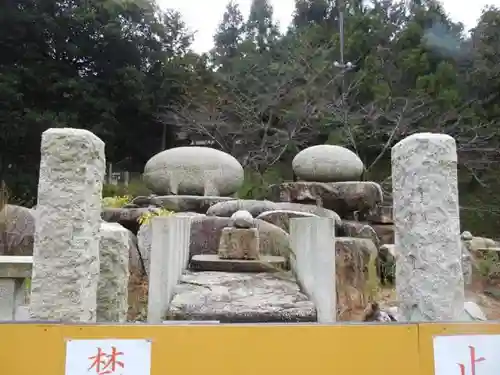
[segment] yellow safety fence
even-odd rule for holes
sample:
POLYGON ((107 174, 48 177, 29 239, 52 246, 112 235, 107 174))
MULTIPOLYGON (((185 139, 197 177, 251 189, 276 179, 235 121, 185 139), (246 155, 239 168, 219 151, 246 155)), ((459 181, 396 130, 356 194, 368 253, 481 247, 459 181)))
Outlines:
POLYGON ((169 326, 123 325, 0 324, 0 375, 65 375, 65 344, 68 339, 151 339, 151 375, 359 375, 430 375, 434 374, 432 339, 434 335, 461 334, 500 334, 500 323, 471 323, 467 324, 395 324, 389 325, 371 324, 333 325, 329 326, 284 324, 280 325, 173 325, 169 326))

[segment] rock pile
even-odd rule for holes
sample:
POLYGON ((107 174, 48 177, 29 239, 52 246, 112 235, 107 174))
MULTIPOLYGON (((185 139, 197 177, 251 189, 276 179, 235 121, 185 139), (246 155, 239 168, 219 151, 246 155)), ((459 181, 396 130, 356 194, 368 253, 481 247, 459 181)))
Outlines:
POLYGON ((382 190, 378 184, 371 182, 364 182, 360 181, 364 169, 364 165, 357 155, 344 147, 329 145, 321 145, 308 148, 298 153, 293 160, 292 165, 294 172, 300 180, 295 182, 287 182, 271 186, 268 197, 271 201, 312 204, 334 211, 345 219, 353 218, 363 219, 372 210, 382 202, 382 190))
POLYGON ((380 185, 374 182, 360 181, 364 170, 364 165, 357 155, 344 147, 329 145, 320 145, 307 148, 296 155, 292 163, 293 170, 299 181, 287 182, 270 186, 267 198, 279 206, 282 211, 265 212, 258 217, 272 222, 288 230, 288 218, 308 215, 334 217, 337 226, 336 251, 337 270, 335 275, 337 284, 337 296, 340 320, 348 320, 352 311, 364 307, 370 296, 369 279, 369 270, 376 267, 380 237, 371 226, 368 217, 380 207, 384 199, 380 185), (299 211, 303 213, 284 211, 285 209, 299 211))
MULTIPOLYGON (((269 188, 268 200, 247 200, 230 197, 186 196, 173 195, 136 198, 133 202, 139 207, 151 209, 153 204, 178 212, 191 211, 203 214, 194 218, 191 225, 190 267, 196 271, 265 272, 273 271, 275 267, 288 267, 290 250, 289 237, 289 219, 296 217, 312 217, 316 216, 333 218, 340 236, 336 238, 337 276, 337 292, 341 307, 339 319, 348 319, 351 310, 365 305, 367 298, 368 268, 374 265, 377 257, 380 240, 376 232, 365 222, 355 221, 371 214, 382 202, 381 186, 373 182, 360 182, 364 168, 363 163, 353 152, 343 147, 323 145, 311 147, 298 154, 292 164, 295 174, 304 181, 282 183, 269 188)), ((159 193, 214 194, 213 187, 219 183, 207 182, 203 178, 216 175, 203 174, 183 158, 174 158, 177 164, 159 162, 165 157, 154 156, 145 169, 146 179, 150 179, 149 186, 159 193), (185 171, 191 168, 198 179, 187 177, 185 171), (160 180, 166 187, 158 191, 160 180), (200 182, 194 187, 195 180, 200 182)), ((147 269, 150 249, 150 225, 142 225, 138 233, 139 247, 147 269)), ((217 193, 227 193, 228 190, 217 189, 217 193)), ((192 147, 180 152, 194 152, 192 147)), ((226 158, 218 158, 221 166, 226 158)), ((179 151, 168 150, 175 156, 179 151)), ((235 173, 237 168, 227 168, 235 173)))
POLYGON ((239 210, 232 215, 227 226, 222 229, 219 242, 218 250, 216 255, 210 254, 194 255, 191 260, 192 267, 198 270, 209 271, 252 272, 266 272, 281 269, 286 265, 287 259, 282 256, 269 256, 260 254, 260 241, 259 230, 256 226, 256 221, 248 211, 243 210, 239 210))
MULTIPOLYGON (((457 166, 450 164, 442 171, 428 163, 421 163, 416 151, 407 152, 400 146, 395 172, 396 206, 400 250, 395 248, 391 206, 385 205, 381 187, 378 183, 361 181, 365 165, 351 150, 338 146, 325 145, 310 147, 297 154, 291 165, 300 181, 283 183, 271 186, 266 200, 246 200, 233 197, 243 181, 243 170, 238 161, 228 154, 205 147, 182 147, 164 151, 152 157, 145 166, 144 179, 155 194, 148 197, 136 197, 123 208, 103 210, 100 217, 101 184, 104 176, 104 143, 90 132, 74 129, 53 129, 44 133, 42 140, 42 156, 38 208, 33 210, 7 205, 1 213, 5 219, 0 229, 0 254, 34 255, 31 312, 35 318, 58 318, 71 321, 125 321, 128 309, 127 297, 130 272, 138 268, 149 271, 151 244, 154 243, 154 262, 150 302, 165 296, 158 312, 179 319, 204 319, 228 322, 315 321, 324 311, 316 289, 307 296, 300 290, 293 272, 299 270, 301 286, 313 276, 307 260, 321 254, 313 263, 330 265, 315 270, 323 276, 321 287, 336 278, 338 320, 349 320, 351 311, 364 307, 371 298, 376 261, 404 262, 400 269, 407 268, 399 284, 408 305, 419 300, 422 312, 431 296, 433 306, 448 309, 448 302, 437 301, 443 293, 434 292, 437 284, 442 292, 444 283, 429 283, 433 276, 446 277, 441 271, 454 269, 453 281, 461 288, 461 268, 470 282, 473 259, 483 251, 500 250, 500 246, 494 241, 463 233, 461 239, 449 233, 458 233, 458 204, 453 203, 452 214, 430 223, 409 223, 416 213, 420 215, 417 185, 427 180, 413 176, 409 184, 406 171, 429 172, 444 187, 442 176, 452 176, 457 166), (176 212, 167 215, 190 216, 181 220, 156 220, 153 239, 152 224, 137 221, 144 213, 165 214, 164 209, 176 212), (410 259, 417 252, 424 253, 423 258, 441 260, 427 263, 417 285, 411 285, 416 269, 410 259), (293 249, 307 249, 303 252, 290 250, 290 218, 325 217, 333 220, 292 221, 293 249), (435 230, 430 245, 425 240, 440 222, 445 229, 452 225, 454 230, 435 230), (322 222, 321 230, 314 228, 314 221, 322 222), (334 248, 333 225, 337 230, 334 248), (406 237, 401 241, 401 226, 406 237), (410 291, 419 298, 409 298, 410 291), (327 262, 335 257, 336 265, 327 262), (421 243, 416 245, 414 233, 421 243), (301 239, 317 239, 310 243, 301 239)), ((398 313, 409 316, 405 308, 386 312, 377 304, 373 304, 365 319, 374 321, 399 320, 398 313)), ((455 299, 460 316, 464 311, 473 319, 484 319, 474 304, 455 299)), ((433 199, 428 199, 424 208, 435 215, 442 215, 443 204, 432 204, 433 199)), ((435 201, 446 199, 431 184, 423 188, 435 201)), ((427 160, 446 149, 432 142, 427 160)), ((331 316, 334 308, 327 307, 331 316)))

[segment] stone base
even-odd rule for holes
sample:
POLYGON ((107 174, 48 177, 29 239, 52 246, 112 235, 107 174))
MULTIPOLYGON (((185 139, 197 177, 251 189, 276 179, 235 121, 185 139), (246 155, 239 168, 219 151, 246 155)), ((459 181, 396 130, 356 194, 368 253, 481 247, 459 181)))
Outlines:
POLYGON ((190 268, 197 271, 210 271, 233 272, 249 272, 247 273, 273 272, 285 269, 286 264, 286 260, 284 257, 276 256, 261 256, 259 260, 226 259, 222 259, 215 255, 203 254, 205 255, 196 255, 192 257, 190 264, 190 268))
POLYGON ((352 181, 326 183, 298 181, 296 182, 286 182, 270 186, 266 198, 276 202, 287 202, 309 204, 320 206, 335 212, 344 219, 354 218, 356 215, 358 220, 363 220, 371 211, 382 203, 383 195, 380 185, 374 182, 364 181, 352 181))
POLYGON ((219 257, 225 259, 241 259, 252 260, 259 259, 259 236, 257 228, 237 228, 227 227, 222 230, 218 252, 219 257))
POLYGON ((131 202, 141 207, 146 207, 152 204, 163 208, 177 212, 193 212, 205 214, 210 207, 220 202, 224 202, 236 199, 232 197, 206 196, 182 195, 164 195, 166 196, 137 197, 131 202))

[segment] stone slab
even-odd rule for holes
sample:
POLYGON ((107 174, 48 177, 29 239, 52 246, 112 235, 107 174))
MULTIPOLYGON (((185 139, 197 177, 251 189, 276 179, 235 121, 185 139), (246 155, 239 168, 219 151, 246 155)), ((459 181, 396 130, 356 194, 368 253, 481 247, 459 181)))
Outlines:
POLYGON ((260 256, 259 260, 224 259, 218 257, 218 255, 206 254, 201 255, 196 255, 192 257, 190 264, 191 269, 199 271, 210 271, 233 272, 247 272, 251 273, 262 272, 274 272, 285 267, 287 262, 285 258, 280 256, 260 256))
POLYGON ((149 277, 148 300, 148 314, 147 319, 149 324, 161 324, 162 318, 167 312, 175 287, 188 264, 191 227, 191 217, 185 216, 172 216, 156 217, 152 219, 152 234, 151 265, 149 277))
POLYGON ((171 210, 177 212, 183 212, 187 211, 205 214, 210 207, 220 202, 234 200, 237 198, 229 197, 207 196, 177 195, 169 195, 167 196, 158 196, 154 197, 161 205, 165 209, 171 210))
POLYGON ((317 311, 317 319, 319 323, 327 324, 335 322, 337 314, 336 287, 336 253, 334 220, 329 218, 312 217, 314 218, 294 218, 290 220, 290 240, 294 256, 291 262, 301 289, 314 303, 317 311))
POLYGON ((309 300, 305 294, 301 293, 298 286, 293 278, 279 277, 275 274, 266 273, 193 272, 187 271, 182 277, 175 289, 175 293, 169 308, 168 319, 175 320, 198 320, 219 321, 223 323, 245 323, 316 322, 316 309, 313 302, 309 300))
POLYGON ((32 256, 0 256, 0 278, 17 278, 22 279, 27 278, 31 278, 32 272, 32 268, 33 260, 32 256))

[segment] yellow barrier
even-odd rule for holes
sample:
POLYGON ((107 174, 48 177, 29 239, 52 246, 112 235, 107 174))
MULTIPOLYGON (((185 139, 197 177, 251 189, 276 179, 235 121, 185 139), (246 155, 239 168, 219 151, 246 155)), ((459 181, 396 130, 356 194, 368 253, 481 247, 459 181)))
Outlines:
POLYGON ((0 326, 0 374, 5 375, 64 375, 65 340, 81 338, 148 338, 152 340, 152 360, 151 375, 277 375, 390 374, 418 375, 417 326, 367 326, 363 325, 341 326, 315 326, 311 325, 247 326, 224 325, 202 326, 95 326, 6 324, 0 326))
MULTIPOLYGON (((434 369, 433 337, 437 335, 462 335, 475 334, 479 335, 486 334, 500 334, 500 323, 496 322, 476 322, 478 323, 461 324, 457 323, 449 324, 442 324, 436 323, 422 324, 418 325, 419 329, 419 343, 418 347, 420 360, 421 375, 434 375, 434 369)), ((460 374, 457 366, 457 375, 460 374)))
POLYGON ((358 375, 390 375, 394 374, 415 375, 432 375, 434 371, 433 362, 432 336, 438 334, 500 333, 500 324, 483 323, 473 324, 454 324, 334 325, 330 326, 312 325, 254 325, 164 326, 130 325, 125 326, 36 324, 0 324, 0 375, 65 375, 65 342, 69 339, 100 339, 104 338, 127 339, 150 339, 152 343, 152 358, 151 375, 358 375))

